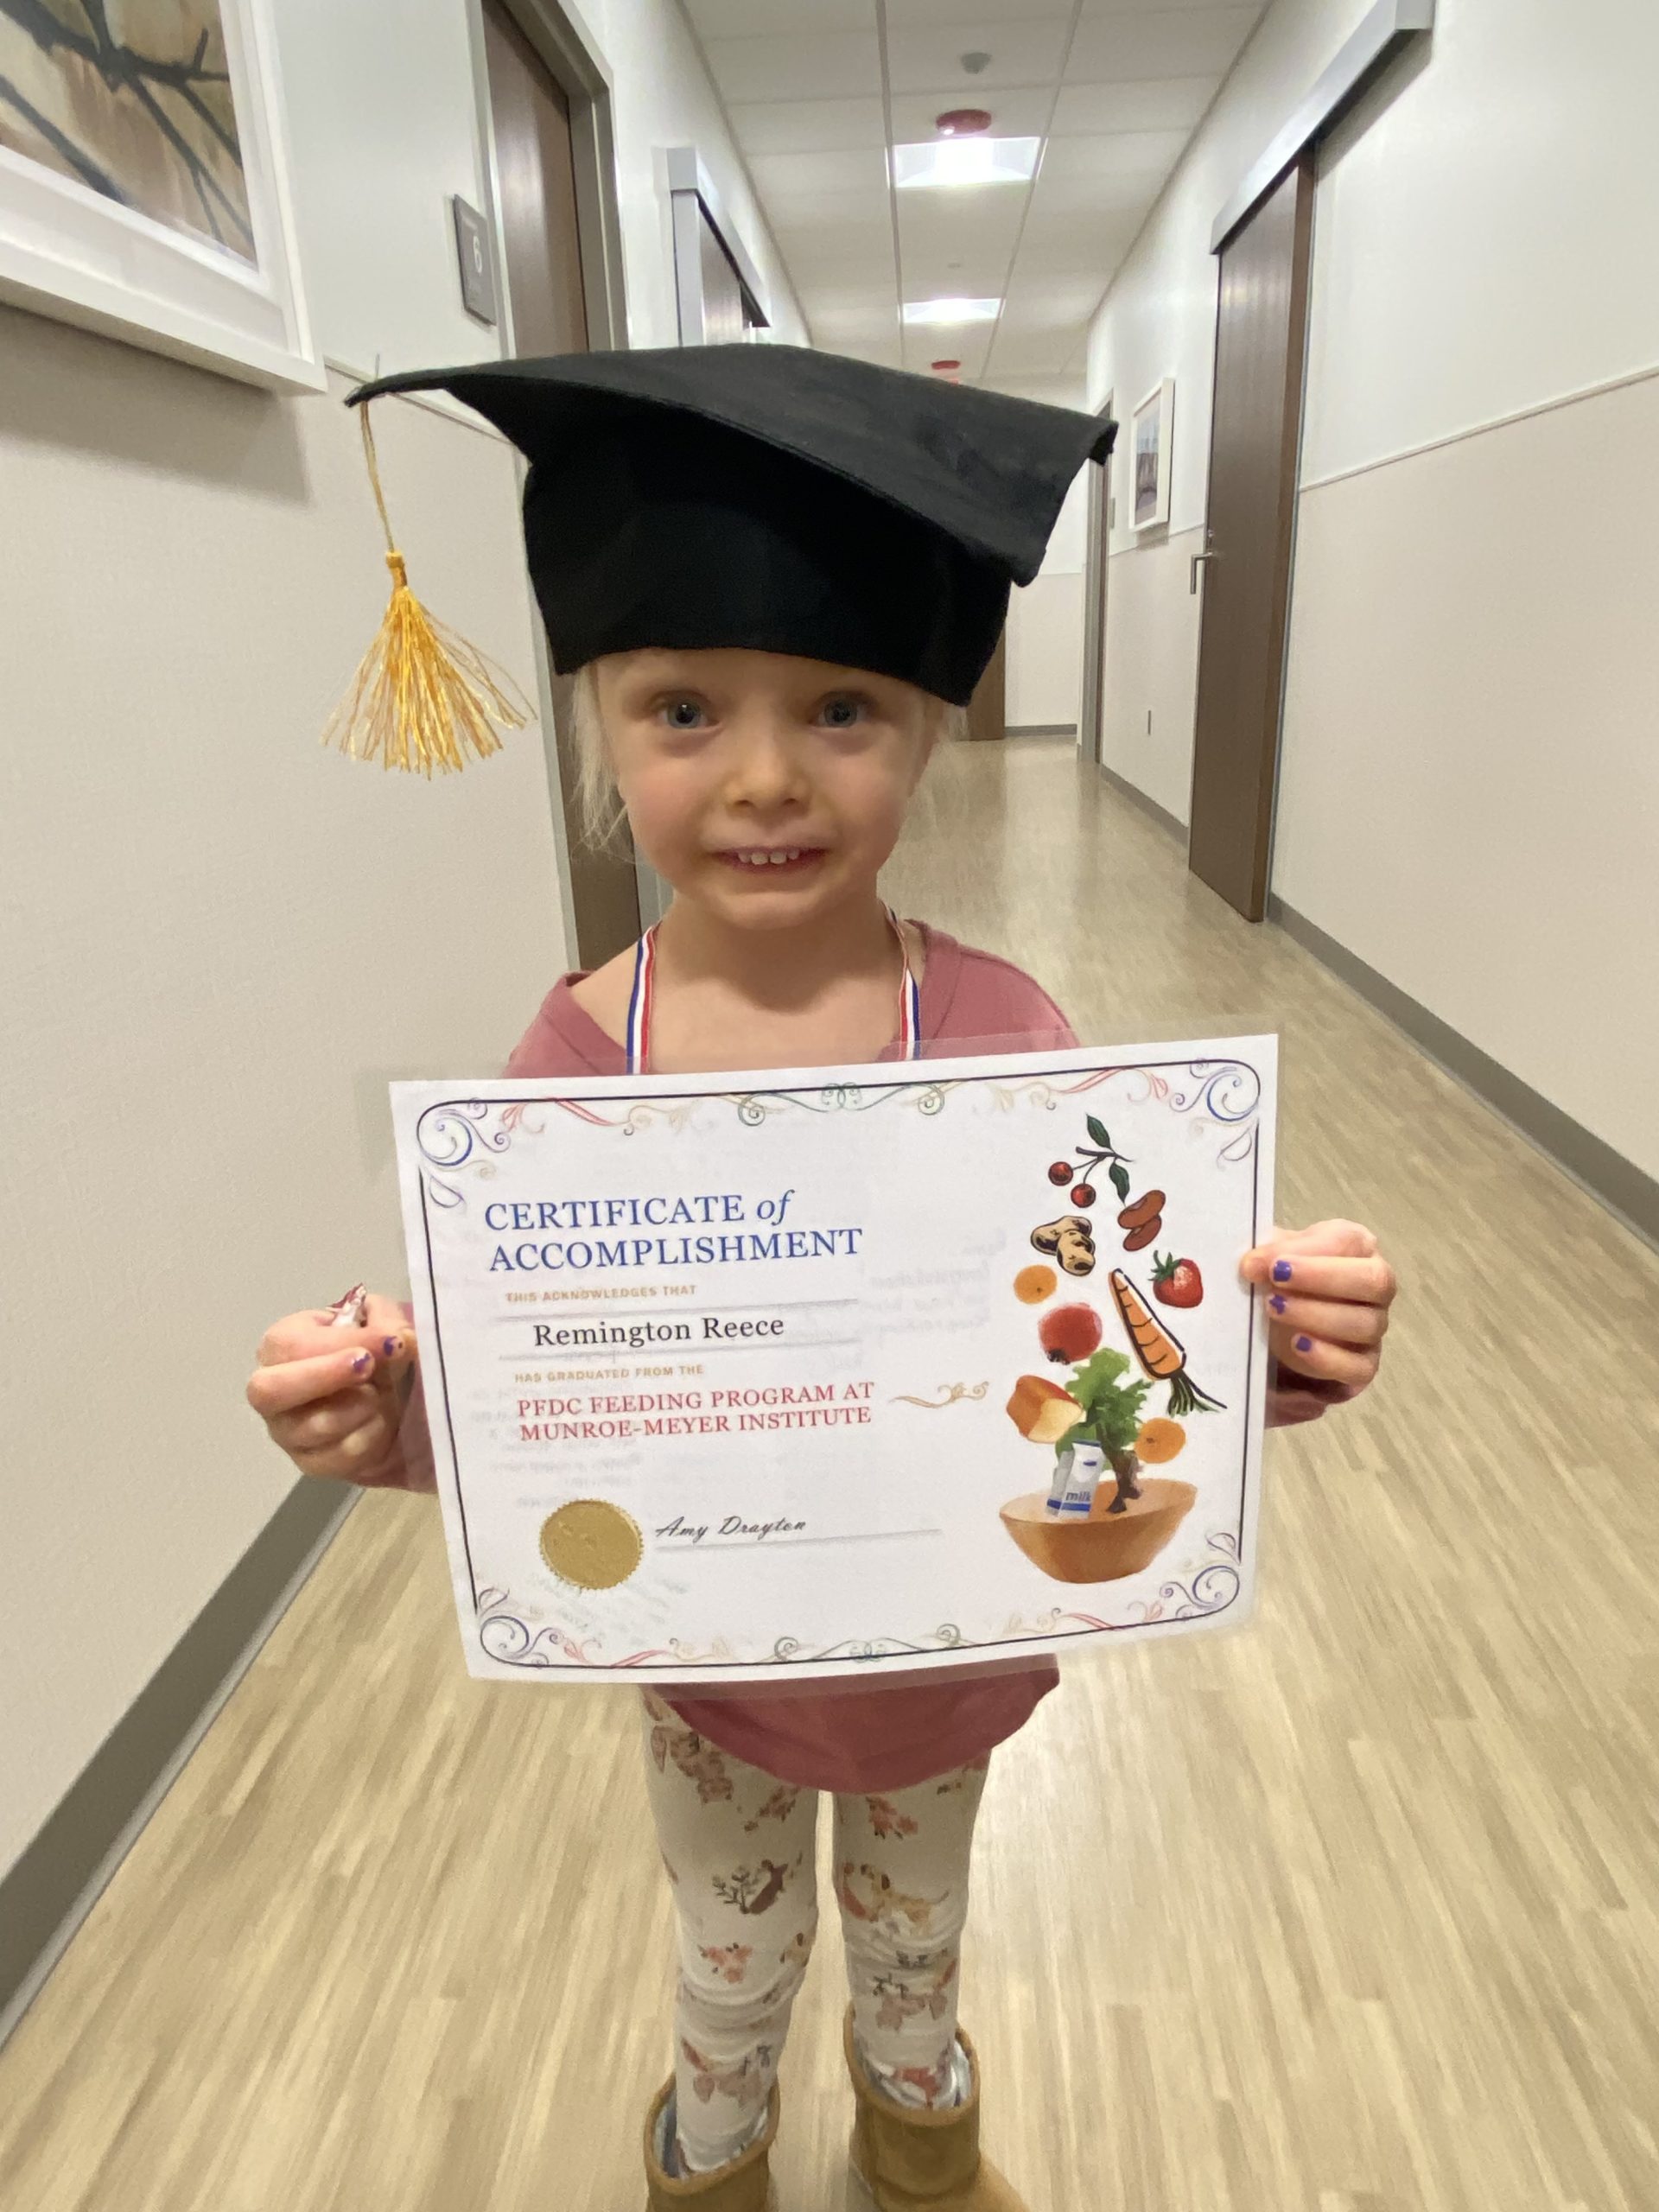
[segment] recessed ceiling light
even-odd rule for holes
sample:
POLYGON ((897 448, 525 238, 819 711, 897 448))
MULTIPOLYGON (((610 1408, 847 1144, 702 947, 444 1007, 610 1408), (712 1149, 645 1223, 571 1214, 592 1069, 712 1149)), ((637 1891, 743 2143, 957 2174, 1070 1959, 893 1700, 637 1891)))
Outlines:
POLYGON ((992 137, 970 136, 895 145, 893 149, 894 183, 899 188, 957 188, 1028 181, 1035 173, 1043 141, 1037 137, 992 137))
POLYGON ((903 321, 907 325, 942 324, 950 325, 995 321, 1002 304, 1000 298, 944 297, 929 300, 906 302, 902 308, 903 321))

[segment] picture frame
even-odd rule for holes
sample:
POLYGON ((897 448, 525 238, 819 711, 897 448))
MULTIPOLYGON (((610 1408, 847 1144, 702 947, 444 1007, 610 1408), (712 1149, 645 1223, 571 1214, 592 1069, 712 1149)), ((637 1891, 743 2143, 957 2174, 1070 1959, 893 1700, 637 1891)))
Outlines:
POLYGON ((321 392, 327 382, 308 319, 300 276, 283 132, 276 50, 269 0, 180 0, 167 41, 149 48, 118 38, 107 10, 71 4, 46 12, 23 0, 0 0, 0 301, 265 388, 287 392, 321 392))
POLYGON ((1175 379, 1166 377, 1133 410, 1131 447, 1134 461, 1132 521, 1136 531, 1167 525, 1170 515, 1171 465, 1175 379))

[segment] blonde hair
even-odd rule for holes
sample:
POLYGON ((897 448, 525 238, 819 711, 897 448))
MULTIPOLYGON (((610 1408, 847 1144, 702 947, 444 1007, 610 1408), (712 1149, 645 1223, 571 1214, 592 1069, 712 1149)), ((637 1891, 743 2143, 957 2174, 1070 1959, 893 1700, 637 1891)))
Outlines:
MULTIPOLYGON (((616 783, 604 729, 594 664, 590 663, 578 671, 570 683, 567 709, 575 761, 575 809, 584 842, 595 852, 611 849, 626 815, 616 783)), ((925 695, 939 720, 939 743, 946 747, 964 741, 968 729, 968 709, 925 695)))

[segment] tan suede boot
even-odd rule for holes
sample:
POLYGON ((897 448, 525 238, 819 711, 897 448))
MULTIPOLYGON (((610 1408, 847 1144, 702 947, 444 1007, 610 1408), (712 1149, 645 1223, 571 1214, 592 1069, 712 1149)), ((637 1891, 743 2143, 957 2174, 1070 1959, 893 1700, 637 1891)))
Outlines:
POLYGON ((760 2137, 732 2164, 712 2173, 670 2177, 663 2164, 664 2120, 674 2095, 675 2082, 671 2077, 654 2100, 645 2121, 644 2150, 647 2183, 646 2212, 672 2212, 672 2208, 692 2204, 703 2212, 777 2212, 777 2202, 769 2178, 769 2154, 777 2133, 779 2096, 775 2084, 769 2100, 766 2125, 760 2137))
POLYGON ((1010 2184, 979 2153, 979 2070, 974 2049, 965 2035, 957 2035, 969 2067, 970 2086, 967 2101, 951 2109, 907 2109, 882 2094, 858 2056, 849 2010, 844 2030, 844 2048, 858 2102, 850 2154, 853 2171, 880 2212, 912 2212, 912 2208, 938 2208, 938 2212, 1028 2212, 1010 2184))

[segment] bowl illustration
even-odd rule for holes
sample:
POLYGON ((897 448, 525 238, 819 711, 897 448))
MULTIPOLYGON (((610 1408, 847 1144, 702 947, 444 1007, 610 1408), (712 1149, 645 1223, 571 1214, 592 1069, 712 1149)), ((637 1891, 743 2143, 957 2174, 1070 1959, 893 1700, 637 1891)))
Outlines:
POLYGON ((1190 1483, 1145 1475, 1140 1497, 1128 1502, 1123 1514, 1057 1517, 1047 1511, 1047 1492, 1033 1492, 1003 1506, 1000 1515, 1011 1536, 1029 1560, 1052 1580, 1075 1584, 1096 1584, 1129 1577, 1145 1569, 1164 1549, 1196 1500, 1197 1491, 1190 1483))

